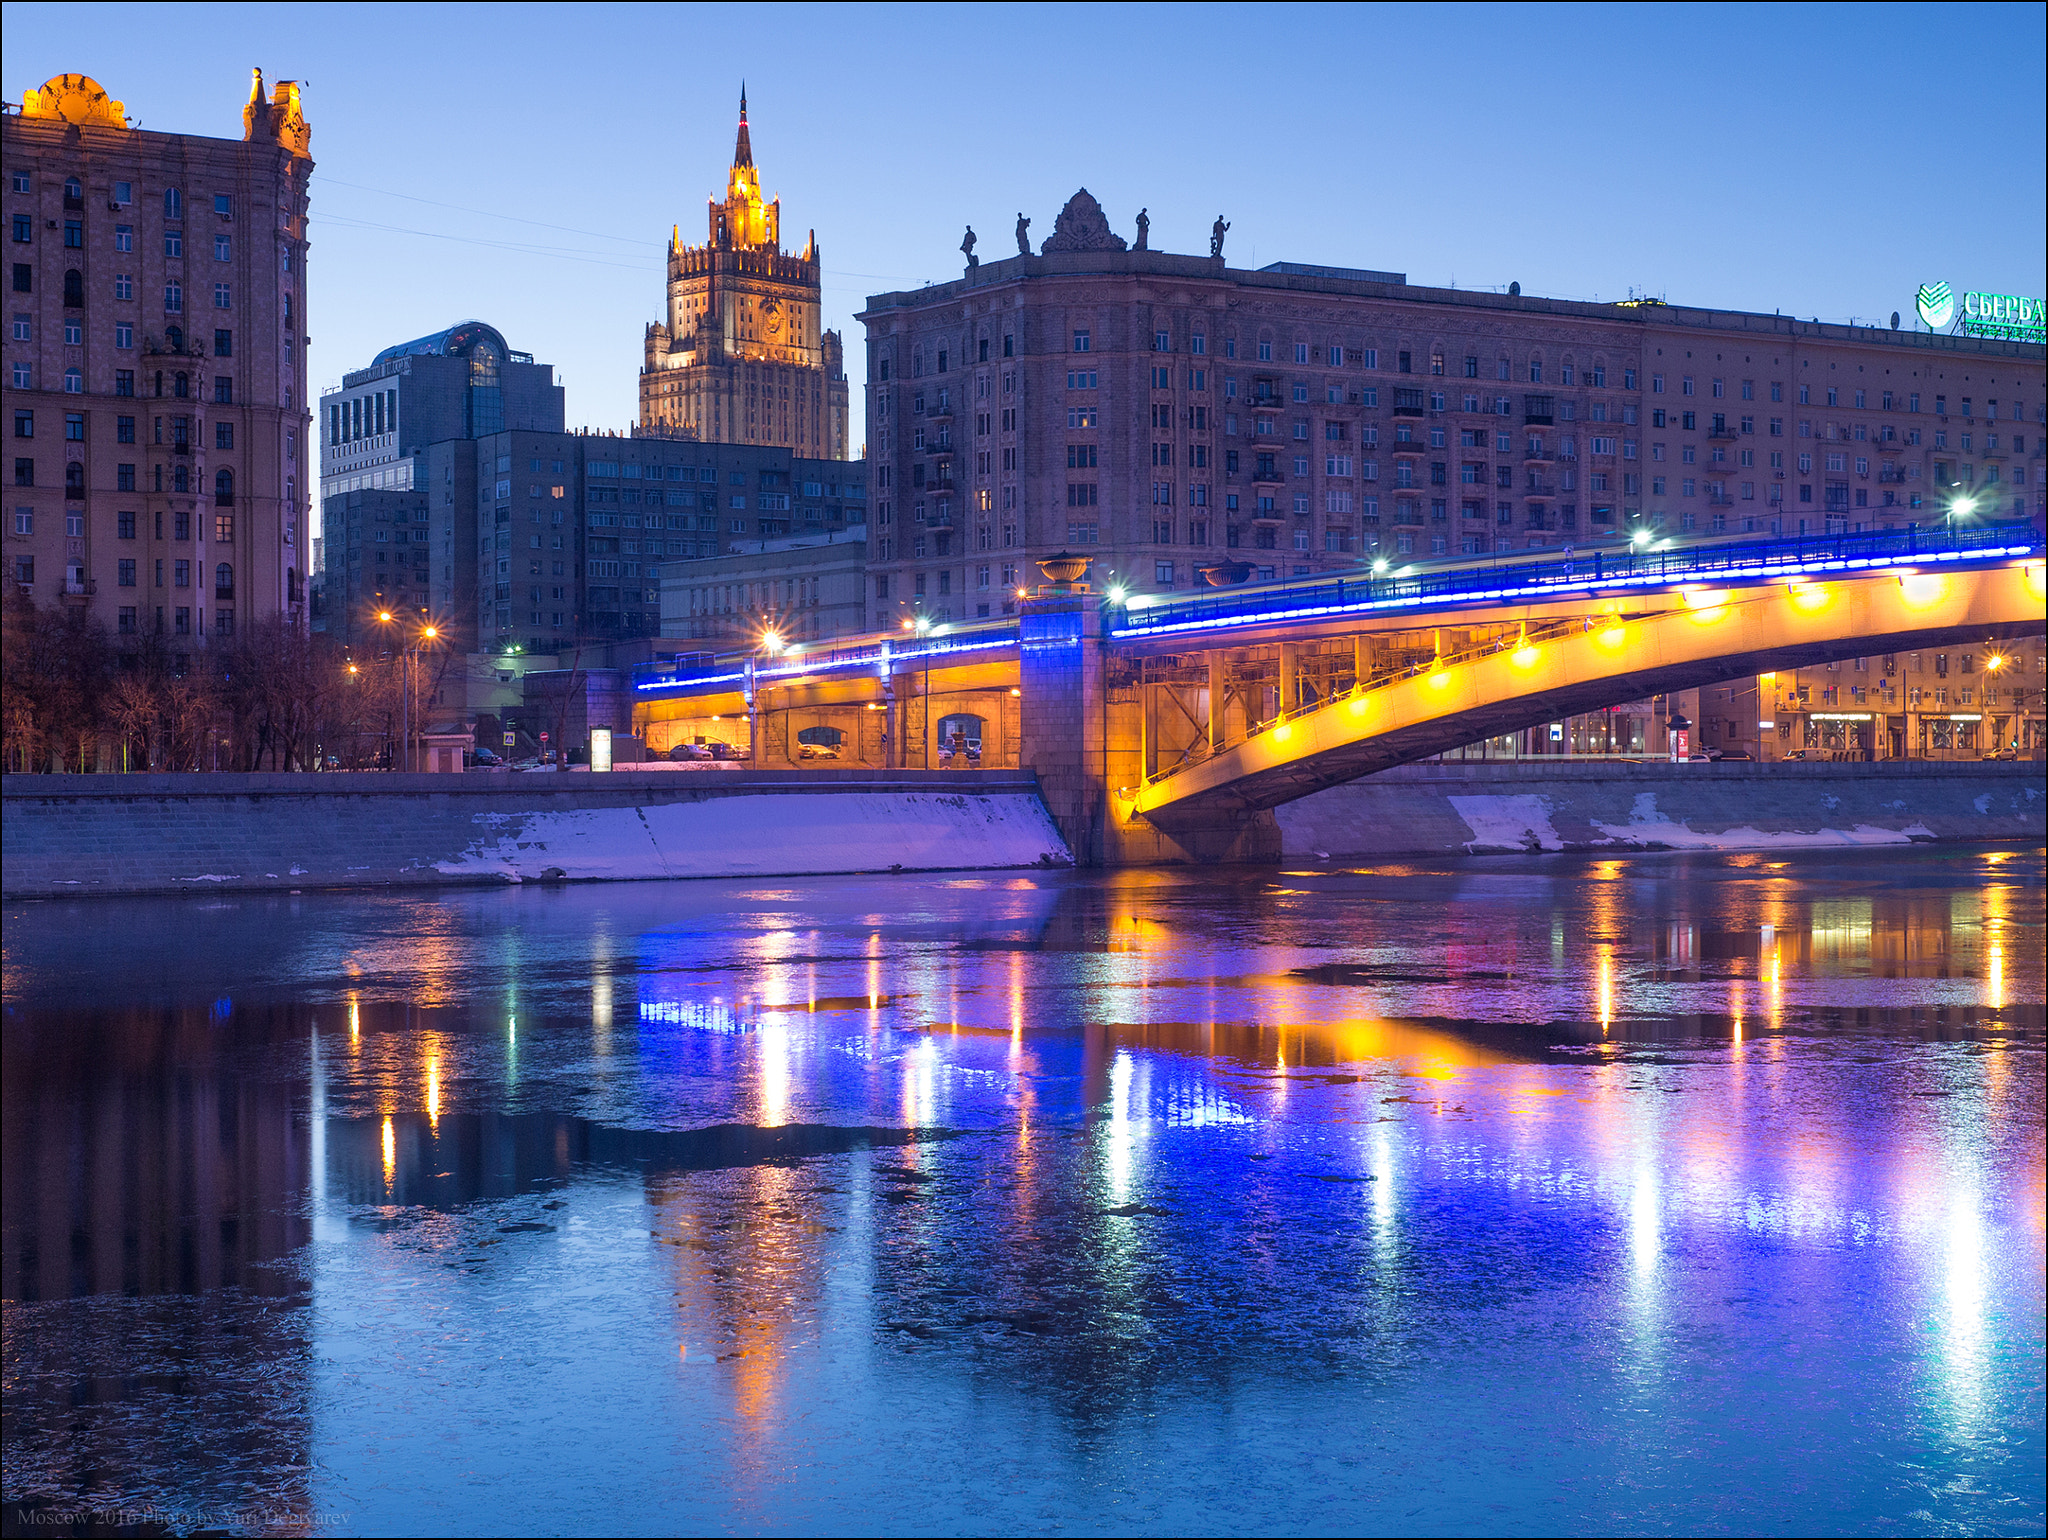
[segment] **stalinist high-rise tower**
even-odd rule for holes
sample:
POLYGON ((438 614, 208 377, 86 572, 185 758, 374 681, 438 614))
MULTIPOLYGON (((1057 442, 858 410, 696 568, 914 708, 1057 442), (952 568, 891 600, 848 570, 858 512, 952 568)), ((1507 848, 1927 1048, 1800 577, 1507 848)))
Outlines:
POLYGON ((848 458, 848 395, 840 333, 821 329, 821 259, 814 231, 799 256, 780 247, 780 200, 764 201, 752 154, 744 89, 734 155, 722 200, 710 201, 708 241, 702 246, 685 246, 676 227, 667 257, 667 322, 647 327, 639 412, 643 428, 677 428, 706 441, 786 446, 802 458, 848 458))

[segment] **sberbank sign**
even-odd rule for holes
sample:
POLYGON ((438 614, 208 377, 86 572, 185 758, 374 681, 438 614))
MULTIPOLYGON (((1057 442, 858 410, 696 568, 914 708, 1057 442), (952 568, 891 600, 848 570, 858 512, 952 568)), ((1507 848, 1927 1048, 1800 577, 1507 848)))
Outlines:
POLYGON ((1933 331, 1943 331, 1953 324, 1966 335, 2036 343, 2048 342, 2048 306, 2041 298, 1979 291, 1965 291, 1959 298, 1944 281, 1920 286, 1915 297, 1918 316, 1933 331))

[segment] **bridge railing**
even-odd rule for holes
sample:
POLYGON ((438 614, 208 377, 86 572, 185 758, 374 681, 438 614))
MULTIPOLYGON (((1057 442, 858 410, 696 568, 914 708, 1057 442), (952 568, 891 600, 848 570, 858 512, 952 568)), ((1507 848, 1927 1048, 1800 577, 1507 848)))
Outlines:
POLYGON ((775 685, 818 674, 866 669, 906 672, 1017 648, 1019 631, 1016 619, 942 627, 926 633, 884 634, 852 639, 828 646, 802 647, 772 655, 760 649, 680 655, 676 660, 640 665, 634 669, 634 688, 637 694, 682 694, 736 689, 748 677, 761 686, 775 685))
POLYGON ((1660 549, 1625 549, 1384 576, 1370 574, 1185 597, 1142 597, 1109 618, 1112 639, 1187 634, 1345 613, 1367 614, 1464 603, 1542 602, 1569 594, 1616 588, 1650 588, 1747 578, 1763 580, 1903 565, 1921 561, 1987 560, 2040 553, 2041 533, 2028 522, 1819 535, 1787 536, 1660 549))

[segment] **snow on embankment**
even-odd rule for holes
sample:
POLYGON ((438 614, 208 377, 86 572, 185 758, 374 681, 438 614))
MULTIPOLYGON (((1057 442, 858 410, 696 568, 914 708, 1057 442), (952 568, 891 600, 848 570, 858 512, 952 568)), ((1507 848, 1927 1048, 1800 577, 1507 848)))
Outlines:
POLYGON ((1068 864, 1069 854, 1027 775, 840 771, 799 775, 768 772, 705 777, 282 775, 220 776, 8 776, 4 788, 4 890, 7 897, 563 880, 617 880, 814 874, 901 869, 986 869, 1068 864))
POLYGON ((2048 801, 2038 764, 1917 762, 1733 764, 1442 762, 1403 766, 1276 808, 1287 857, 1417 855, 1573 850, 1735 850, 1896 845, 1944 840, 2039 839, 2048 833, 2048 801))

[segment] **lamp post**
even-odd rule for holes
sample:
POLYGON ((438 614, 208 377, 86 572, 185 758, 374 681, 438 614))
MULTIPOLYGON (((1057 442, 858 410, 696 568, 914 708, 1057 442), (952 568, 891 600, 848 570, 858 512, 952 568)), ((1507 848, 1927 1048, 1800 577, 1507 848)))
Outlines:
MULTIPOLYGON (((439 627, 428 620, 414 636, 401 638, 396 657, 401 670, 401 709, 400 740, 393 758, 393 769, 414 769, 413 730, 412 724, 416 658, 419 647, 438 640, 439 627)), ((385 610, 378 613, 378 623, 385 625, 397 623, 393 612, 385 610)))

